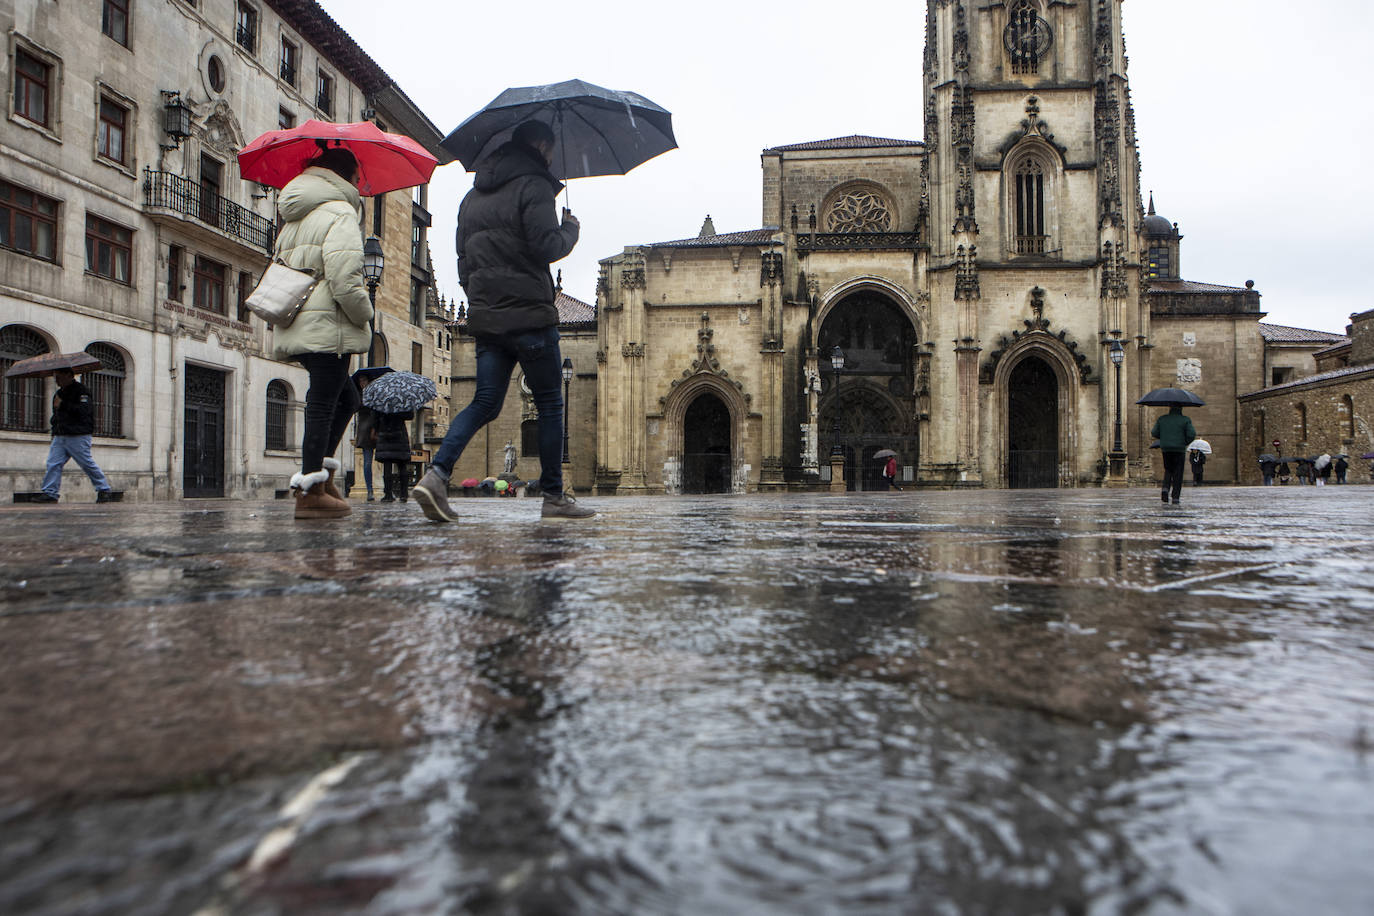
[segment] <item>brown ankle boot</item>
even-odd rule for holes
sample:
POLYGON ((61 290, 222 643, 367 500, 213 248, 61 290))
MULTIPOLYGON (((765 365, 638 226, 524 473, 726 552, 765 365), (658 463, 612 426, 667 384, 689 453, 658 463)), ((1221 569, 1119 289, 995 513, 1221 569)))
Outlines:
POLYGON ((296 500, 295 519, 341 518, 351 514, 351 508, 346 501, 330 496, 326 490, 327 473, 323 470, 305 474, 296 474, 291 481, 291 489, 296 500))
POLYGON ((323 461, 323 466, 328 475, 324 487, 325 492, 331 497, 346 504, 347 501, 335 485, 335 471, 339 470, 341 466, 338 460, 333 458, 325 458, 323 461))

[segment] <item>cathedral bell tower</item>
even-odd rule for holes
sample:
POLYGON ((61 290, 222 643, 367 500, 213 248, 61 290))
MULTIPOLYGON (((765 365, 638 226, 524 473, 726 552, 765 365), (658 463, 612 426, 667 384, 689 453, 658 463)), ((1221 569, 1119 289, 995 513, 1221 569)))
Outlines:
POLYGON ((960 482, 993 486, 1076 486, 1102 478, 1100 459, 1111 449, 1111 417, 1123 395, 1114 392, 1108 349, 1117 338, 1127 347, 1124 392, 1143 381, 1137 345, 1148 338, 1148 314, 1140 295, 1139 170, 1121 23, 1121 0, 928 0, 923 88, 926 155, 922 168, 921 231, 928 244, 933 342, 942 364, 936 398, 955 407, 933 432, 937 450, 957 462, 960 482), (1042 379, 1045 389, 1027 400, 1021 390, 1033 379, 1042 379))

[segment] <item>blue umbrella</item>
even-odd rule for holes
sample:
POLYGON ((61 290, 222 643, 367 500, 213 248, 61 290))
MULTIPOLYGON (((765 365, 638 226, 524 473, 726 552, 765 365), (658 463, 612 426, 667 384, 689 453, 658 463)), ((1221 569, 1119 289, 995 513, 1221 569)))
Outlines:
POLYGON ((437 397, 437 389, 432 379, 411 372, 395 371, 383 375, 371 382, 363 392, 362 399, 364 405, 380 413, 407 413, 418 409, 437 397))

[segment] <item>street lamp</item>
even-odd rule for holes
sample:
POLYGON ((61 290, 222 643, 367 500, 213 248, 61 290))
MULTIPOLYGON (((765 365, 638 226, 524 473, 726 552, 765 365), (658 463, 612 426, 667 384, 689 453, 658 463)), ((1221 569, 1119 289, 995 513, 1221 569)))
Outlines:
POLYGON ((840 392, 839 385, 842 371, 844 367, 844 354, 839 346, 835 345, 832 350, 830 358, 835 382, 835 394, 833 408, 832 449, 831 458, 842 457, 844 453, 840 443, 840 413, 841 407, 839 398, 840 392))
POLYGON ((565 390, 563 417, 563 433, 562 464, 568 464, 570 460, 569 453, 568 419, 570 395, 570 385, 574 372, 573 364, 570 358, 565 358, 562 364, 562 374, 565 390))
POLYGON ((1119 339, 1112 339, 1109 355, 1114 366, 1116 393, 1115 416, 1115 428, 1113 452, 1119 454, 1122 450, 1121 392, 1120 381, 1120 372, 1124 359, 1124 347, 1119 339))
MULTIPOLYGON (((375 236, 371 236, 364 242, 363 253, 363 272, 368 290, 370 302, 374 311, 374 318, 368 323, 371 335, 369 342, 368 367, 375 366, 376 339, 375 322, 376 290, 381 280, 385 264, 385 259, 380 240, 375 236)), ((376 201, 373 205, 380 205, 380 201, 376 201)))

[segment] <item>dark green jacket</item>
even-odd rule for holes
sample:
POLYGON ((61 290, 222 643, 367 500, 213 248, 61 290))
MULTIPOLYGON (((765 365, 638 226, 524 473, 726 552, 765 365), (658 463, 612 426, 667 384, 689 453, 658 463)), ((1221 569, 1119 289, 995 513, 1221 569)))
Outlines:
POLYGON ((1161 452, 1185 452, 1188 446, 1197 436, 1193 423, 1182 411, 1180 407, 1175 407, 1158 419, 1151 431, 1151 435, 1160 441, 1161 452))
POLYGON ((558 325, 555 285, 548 265, 569 255, 579 237, 577 224, 558 221, 554 197, 561 187, 536 151, 514 142, 503 145, 479 164, 473 190, 461 201, 456 237, 459 279, 468 296, 467 329, 474 334, 501 334, 558 325))

